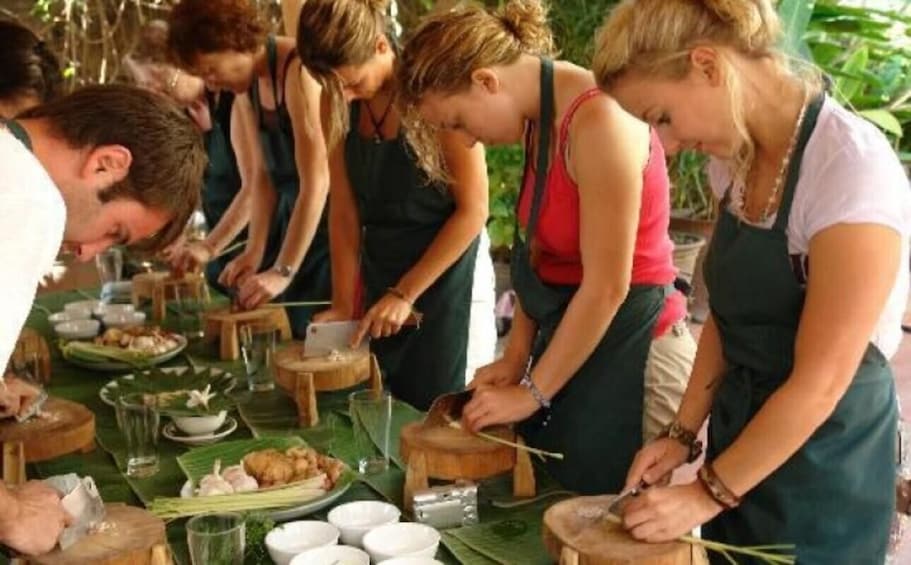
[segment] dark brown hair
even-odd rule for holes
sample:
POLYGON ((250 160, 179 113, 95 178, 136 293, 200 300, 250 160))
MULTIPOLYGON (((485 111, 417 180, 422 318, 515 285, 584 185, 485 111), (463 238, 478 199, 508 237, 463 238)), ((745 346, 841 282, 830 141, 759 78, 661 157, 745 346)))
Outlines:
POLYGON ((266 29, 255 7, 247 0, 183 0, 172 9, 169 20, 168 47, 180 66, 192 66, 196 57, 201 54, 232 50, 240 52, 252 52, 262 45, 266 35, 266 29))
POLYGON ((34 95, 43 102, 58 96, 62 89, 63 78, 58 59, 44 42, 29 29, 11 21, 0 20, 0 85, 0 99, 12 99, 26 95, 34 95))
POLYGON ((302 63, 322 84, 330 92, 331 104, 331 119, 327 136, 328 145, 332 148, 348 130, 348 113, 339 83, 332 70, 344 66, 364 64, 375 54, 376 39, 387 29, 386 12, 391 0, 305 0, 302 6, 297 29, 297 51, 302 63))
POLYGON ((136 87, 117 85, 86 86, 70 94, 22 113, 21 118, 46 120, 52 132, 74 148, 91 148, 107 145, 121 145, 130 151, 132 160, 127 177, 122 181, 104 190, 99 196, 103 202, 121 199, 137 201, 150 208, 167 212, 172 219, 156 236, 138 245, 146 249, 161 249, 179 236, 198 203, 203 175, 207 159, 201 136, 195 126, 185 114, 164 97, 136 87))

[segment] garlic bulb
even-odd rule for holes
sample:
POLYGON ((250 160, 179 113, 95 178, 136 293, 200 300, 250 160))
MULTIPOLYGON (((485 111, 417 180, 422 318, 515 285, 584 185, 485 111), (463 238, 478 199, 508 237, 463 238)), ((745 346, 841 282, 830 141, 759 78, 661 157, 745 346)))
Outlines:
POLYGON ((247 474, 242 465, 235 465, 225 469, 221 476, 232 485, 236 493, 252 491, 259 489, 259 485, 255 478, 247 474))
POLYGON ((235 490, 232 484, 223 478, 220 473, 221 460, 216 460, 212 473, 203 477, 200 482, 200 487, 198 491, 198 496, 208 496, 228 494, 233 494, 235 490))

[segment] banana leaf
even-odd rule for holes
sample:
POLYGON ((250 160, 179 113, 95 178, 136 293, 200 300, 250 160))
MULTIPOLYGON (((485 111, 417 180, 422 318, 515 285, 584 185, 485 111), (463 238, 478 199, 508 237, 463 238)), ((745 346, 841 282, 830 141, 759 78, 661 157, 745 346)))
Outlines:
POLYGON ((109 385, 105 387, 105 394, 109 400, 116 401, 120 396, 137 393, 158 396, 161 403, 160 408, 161 412, 178 416, 198 416, 207 415, 232 408, 237 404, 238 397, 230 394, 236 385, 236 378, 230 373, 210 368, 195 370, 189 368, 164 370, 156 368, 116 379, 116 386, 109 385), (185 405, 190 398, 189 391, 194 390, 202 391, 208 386, 215 395, 207 407, 189 408, 185 405))

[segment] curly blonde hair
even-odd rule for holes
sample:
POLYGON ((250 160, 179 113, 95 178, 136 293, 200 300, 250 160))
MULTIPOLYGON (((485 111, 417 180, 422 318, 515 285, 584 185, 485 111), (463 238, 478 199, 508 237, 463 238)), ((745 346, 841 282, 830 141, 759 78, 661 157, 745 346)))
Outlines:
POLYGON ((418 116, 417 107, 427 93, 456 93, 470 86, 472 74, 476 69, 514 63, 522 54, 553 56, 556 52, 553 37, 547 23, 547 10, 539 0, 508 0, 500 9, 493 11, 475 3, 460 3, 454 7, 431 14, 422 21, 404 45, 398 64, 399 104, 406 128, 406 135, 422 167, 431 178, 444 180, 448 177, 437 136, 437 131, 418 116))

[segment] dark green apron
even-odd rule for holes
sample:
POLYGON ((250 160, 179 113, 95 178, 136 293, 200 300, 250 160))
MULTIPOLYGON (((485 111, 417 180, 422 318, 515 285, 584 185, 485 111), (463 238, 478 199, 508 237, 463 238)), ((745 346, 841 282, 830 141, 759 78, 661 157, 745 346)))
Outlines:
MULTIPOLYGON (((897 408, 892 373, 883 355, 871 344, 867 349, 853 381, 831 416, 788 461, 745 496, 739 508, 724 512, 702 528, 706 538, 739 545, 795 544, 798 564, 883 564, 894 507, 895 455, 897 408)), ((804 152, 825 98, 821 95, 809 106, 792 159, 774 227, 767 229, 742 223, 728 211, 726 195, 705 264, 705 278, 709 292, 711 310, 720 334, 724 357, 728 366, 711 411, 707 457, 713 460, 735 440, 769 396, 783 384, 792 370, 794 349, 805 293, 792 267, 786 231, 804 152)), ((754 563, 744 557, 740 563, 754 563)))
MULTIPOLYGON (((455 204, 445 184, 429 184, 412 156, 402 133, 394 139, 377 142, 358 133, 360 103, 351 106, 351 129, 345 139, 346 169, 357 204, 362 228, 361 269, 365 290, 364 302, 365 310, 375 303, 419 261, 455 210, 455 204)), ((371 340, 371 350, 376 354, 392 395, 422 410, 426 410, 437 395, 464 389, 471 300, 474 271, 479 242, 477 237, 463 255, 432 284, 416 301, 415 308, 424 314, 420 328, 406 326, 395 336, 371 340)))
MULTIPOLYGON (((208 157, 208 165, 205 171, 202 198, 202 207, 208 228, 212 230, 219 222, 239 191, 242 183, 231 141, 231 114, 235 95, 229 91, 220 91, 216 102, 216 96, 207 89, 206 94, 211 120, 211 128, 203 134, 208 157)), ((205 275, 209 285, 223 293, 225 289, 218 283, 218 279, 226 264, 240 253, 239 249, 214 259, 208 263, 205 269, 205 275)), ((245 230, 228 245, 232 245, 247 238, 247 231, 245 230)))
MULTIPOLYGON (((548 459, 547 468, 563 486, 584 494, 620 492, 633 458, 642 445, 643 395, 645 367, 655 325, 663 308, 668 287, 633 284, 606 332, 589 358, 552 400, 549 422, 542 410, 519 425, 519 430, 529 445, 565 454, 562 461, 548 459)), ((523 241, 517 225, 512 257, 512 280, 523 310, 538 326, 532 349, 532 358, 535 364, 549 344, 578 285, 557 286, 544 283, 537 275, 531 263, 529 247, 534 238, 541 203, 546 187, 550 155, 550 136, 554 119, 552 61, 543 58, 541 74, 541 118, 539 123, 537 169, 531 210, 523 241)))
POLYGON ((18 121, 10 119, 11 120, 0 119, 0 124, 4 125, 16 139, 20 141, 29 151, 33 150, 30 138, 27 132, 18 121))
MULTIPOLYGON (((259 134, 265 165, 277 194, 277 199, 262 267, 269 268, 274 264, 283 243, 298 195, 299 179, 295 157, 293 125, 284 101, 278 102, 284 90, 277 80, 277 48, 274 36, 267 37, 266 48, 274 100, 276 104, 275 110, 266 110, 262 106, 258 90, 258 81, 254 81, 251 94, 251 100, 258 114, 259 134)), ((324 209, 320 223, 305 257, 287 289, 276 301, 321 301, 330 299, 331 293, 329 246, 326 209, 324 209)), ((287 309, 295 335, 303 338, 312 314, 326 307, 293 307, 287 309)), ((296 56, 291 54, 286 62, 284 76, 287 77, 287 70, 296 56)))

